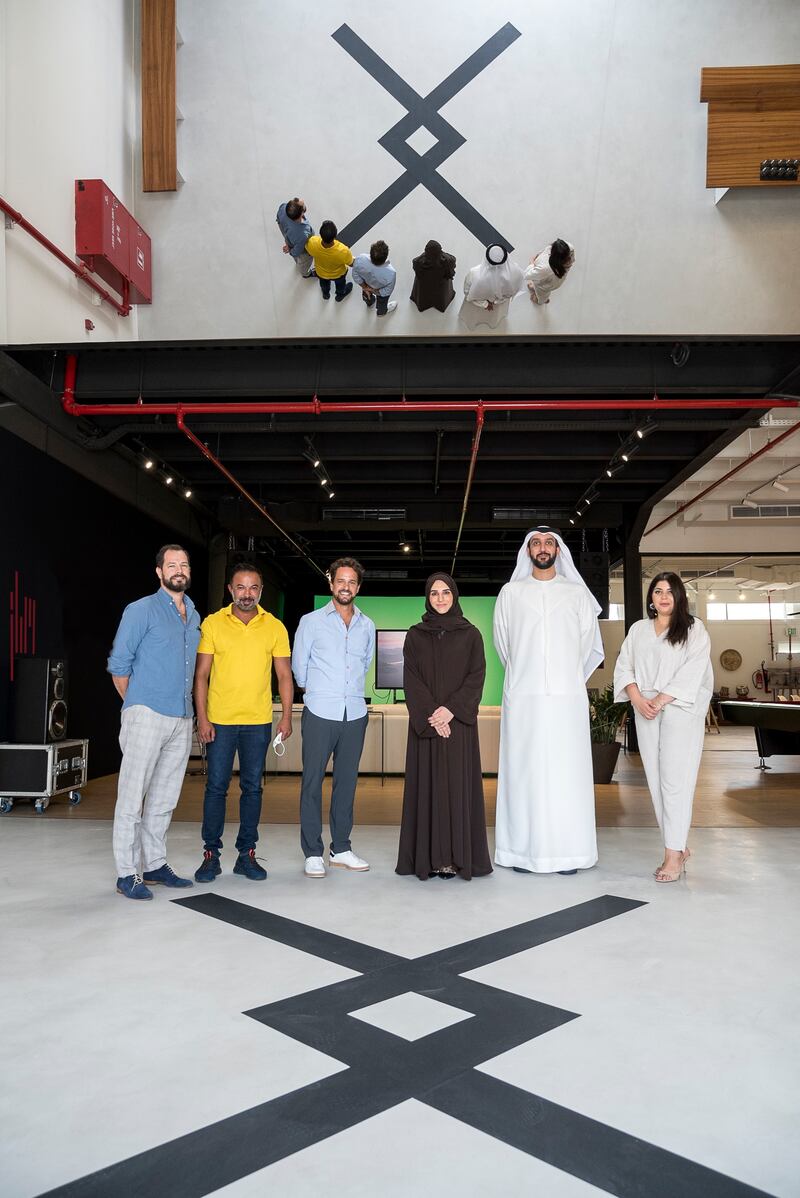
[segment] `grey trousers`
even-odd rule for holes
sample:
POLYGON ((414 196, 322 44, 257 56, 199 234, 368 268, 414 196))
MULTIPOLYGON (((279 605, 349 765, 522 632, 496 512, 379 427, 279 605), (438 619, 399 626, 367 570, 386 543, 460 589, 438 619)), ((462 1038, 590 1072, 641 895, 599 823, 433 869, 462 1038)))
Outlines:
POLYGON ((179 799, 191 747, 192 722, 190 718, 164 716, 143 705, 133 705, 122 712, 120 738, 123 755, 120 769, 112 835, 113 850, 119 877, 155 870, 167 862, 166 835, 173 811, 179 799))
POLYGON ((333 754, 333 783, 330 816, 331 850, 335 853, 347 852, 351 847, 350 837, 353 823, 353 808, 358 771, 368 720, 366 713, 361 719, 336 721, 320 718, 304 707, 301 721, 303 770, 300 801, 301 845, 305 857, 322 856, 324 849, 322 837, 322 785, 328 762, 333 754))
POLYGON ((307 277, 313 266, 313 259, 310 254, 305 251, 293 259, 295 265, 299 272, 303 277, 307 277))

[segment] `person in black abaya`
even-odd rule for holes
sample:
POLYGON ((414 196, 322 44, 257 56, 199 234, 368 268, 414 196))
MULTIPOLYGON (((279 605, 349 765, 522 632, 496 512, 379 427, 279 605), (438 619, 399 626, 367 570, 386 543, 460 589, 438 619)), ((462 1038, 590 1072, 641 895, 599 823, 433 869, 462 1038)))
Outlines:
POLYGON ((445 878, 458 874, 465 879, 493 872, 488 850, 477 721, 486 668, 482 634, 462 615, 455 581, 440 571, 427 580, 425 610, 422 620, 408 631, 404 647, 404 688, 409 717, 406 767, 397 874, 416 874, 422 881, 435 874, 445 878))
POLYGON ((431 240, 426 245, 424 252, 412 260, 414 282, 410 298, 421 312, 433 307, 443 313, 454 297, 453 279, 455 275, 456 261, 454 256, 445 252, 437 241, 431 240))

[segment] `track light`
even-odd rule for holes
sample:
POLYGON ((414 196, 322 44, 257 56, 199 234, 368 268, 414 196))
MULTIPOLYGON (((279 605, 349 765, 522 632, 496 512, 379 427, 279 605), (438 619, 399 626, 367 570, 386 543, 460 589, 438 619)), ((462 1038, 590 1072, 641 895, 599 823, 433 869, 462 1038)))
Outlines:
POLYGON ((315 469, 319 467, 321 463, 319 458, 315 457, 312 462, 312 464, 315 469))
POLYGON ((335 495, 335 493, 334 491, 330 491, 328 495, 329 499, 333 499, 335 495))
POLYGON ((320 480, 320 485, 324 487, 328 485, 328 479, 325 477, 321 477, 320 480))
POLYGON ((638 440, 642 440, 657 429, 657 423, 648 417, 636 430, 635 435, 638 440))
POLYGON ((713 601, 716 599, 716 595, 714 591, 712 590, 708 592, 708 596, 707 597, 709 601, 713 601))
POLYGON ((748 496, 744 496, 741 502, 741 505, 751 509, 758 509, 759 504, 748 496))
POLYGON ((147 470, 152 470, 155 464, 152 458, 147 458, 144 462, 144 468, 147 470))
POLYGON ((780 491, 784 493, 788 493, 789 487, 779 479, 775 479, 772 483, 773 488, 780 491))
POLYGON ((607 468, 605 472, 608 478, 612 478, 613 477, 620 472, 622 468, 622 464, 612 462, 607 468))
POLYGON ((173 484, 174 480, 173 475, 167 474, 164 481, 168 486, 173 484))
POLYGON ((569 523, 572 525, 576 524, 575 523, 575 519, 573 518, 569 518, 569 523))
POLYGON ((184 491, 184 497, 187 499, 191 498, 191 497, 193 493, 191 489, 187 487, 184 491))
POLYGON ((738 594, 738 599, 743 602, 746 598, 745 592, 741 590, 740 590, 738 594))

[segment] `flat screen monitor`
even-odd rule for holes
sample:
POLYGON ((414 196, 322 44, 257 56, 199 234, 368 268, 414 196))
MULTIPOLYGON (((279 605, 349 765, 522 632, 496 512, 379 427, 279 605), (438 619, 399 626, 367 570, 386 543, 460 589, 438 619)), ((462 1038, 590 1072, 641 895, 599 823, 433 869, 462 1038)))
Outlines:
POLYGON ((403 689, 403 647, 408 630, 393 630, 377 629, 376 634, 376 662, 375 685, 377 690, 403 689))

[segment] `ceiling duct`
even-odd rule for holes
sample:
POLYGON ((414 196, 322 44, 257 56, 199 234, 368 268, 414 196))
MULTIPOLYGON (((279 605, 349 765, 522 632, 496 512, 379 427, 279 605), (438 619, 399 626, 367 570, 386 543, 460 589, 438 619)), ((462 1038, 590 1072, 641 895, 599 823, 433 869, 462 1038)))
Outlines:
POLYGON ((742 519, 752 520, 765 519, 797 519, 800 515, 800 504, 759 504, 752 507, 744 505, 730 505, 729 512, 731 520, 742 519))
POLYGON ((323 521, 348 522, 358 521, 363 522, 377 522, 406 521, 406 508, 362 508, 328 507, 323 509, 322 515, 323 521))

